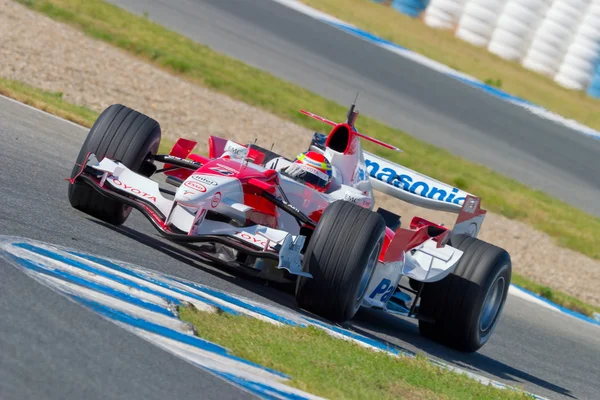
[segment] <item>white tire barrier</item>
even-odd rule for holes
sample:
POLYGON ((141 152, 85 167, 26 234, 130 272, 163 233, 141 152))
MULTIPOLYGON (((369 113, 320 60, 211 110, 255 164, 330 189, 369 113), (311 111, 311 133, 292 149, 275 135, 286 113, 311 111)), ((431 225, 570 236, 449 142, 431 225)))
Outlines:
POLYGON ((456 25, 463 10, 464 4, 466 0, 431 0, 425 12, 424 21, 428 26, 436 28, 447 29, 453 29, 456 25))
POLYGON ((545 17, 533 37, 526 55, 523 60, 522 64, 526 68, 549 76, 554 77, 558 71, 562 60, 575 35, 577 29, 591 0, 554 0, 545 17))
POLYGON ((587 10, 579 25, 572 42, 567 49, 554 80, 562 86, 571 89, 582 90, 589 86, 595 73, 596 69, 597 60, 600 53, 600 7, 594 7, 595 3, 587 9, 587 10))
POLYGON ((521 60, 525 54, 535 31, 542 21, 547 11, 550 6, 551 0, 509 0, 504 7, 497 21, 488 46, 488 50, 492 53, 509 60, 521 60))
POLYGON ((465 4, 463 11, 458 23, 458 27, 455 34, 455 36, 476 46, 486 46, 488 43, 493 31, 500 12, 502 9, 506 0, 468 0, 465 4))
POLYGON ((376 2, 389 4, 394 9, 412 17, 418 17, 424 13, 423 21, 430 27, 445 29, 455 29, 455 36, 476 46, 485 47, 492 53, 509 60, 518 61, 526 68, 553 78, 559 84, 570 89, 581 90, 588 89, 589 96, 600 97, 600 0, 372 0, 376 2))

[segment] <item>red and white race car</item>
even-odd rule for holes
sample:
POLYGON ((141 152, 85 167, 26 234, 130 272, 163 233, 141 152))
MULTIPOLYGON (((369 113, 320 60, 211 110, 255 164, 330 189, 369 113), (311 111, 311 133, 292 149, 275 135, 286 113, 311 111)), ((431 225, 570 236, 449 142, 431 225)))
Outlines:
POLYGON ((70 181, 68 196, 72 206, 103 221, 117 225, 124 223, 134 207, 145 215, 157 230, 168 239, 184 244, 221 263, 242 268, 266 279, 296 282, 295 296, 300 307, 335 322, 351 320, 360 307, 374 308, 418 319, 420 332, 424 336, 462 351, 473 352, 486 343, 498 321, 506 299, 511 277, 511 259, 506 251, 476 238, 485 215, 477 197, 362 150, 360 139, 368 140, 392 150, 400 150, 358 132, 354 125, 358 113, 352 104, 345 122, 338 124, 308 112, 301 112, 332 126, 329 135, 315 134, 308 149, 295 160, 289 160, 254 144, 245 145, 213 136, 209 138, 208 157, 191 153, 197 142, 179 138, 168 155, 157 154, 162 130, 154 119, 122 105, 112 105, 102 113, 90 131, 77 158, 70 181), (396 214, 380 208, 374 212, 374 189, 410 203, 458 214, 457 222, 451 229, 415 216, 406 229, 396 214), (167 179, 150 179, 162 173, 167 179))

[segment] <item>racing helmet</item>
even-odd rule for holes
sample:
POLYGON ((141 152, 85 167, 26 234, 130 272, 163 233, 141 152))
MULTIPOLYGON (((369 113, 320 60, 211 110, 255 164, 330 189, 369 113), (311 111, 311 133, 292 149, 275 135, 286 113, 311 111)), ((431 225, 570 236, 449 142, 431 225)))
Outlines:
POLYGON ((303 184, 320 192, 326 192, 332 183, 332 166, 324 155, 314 151, 310 151, 299 154, 294 162, 284 169, 281 173, 303 184))

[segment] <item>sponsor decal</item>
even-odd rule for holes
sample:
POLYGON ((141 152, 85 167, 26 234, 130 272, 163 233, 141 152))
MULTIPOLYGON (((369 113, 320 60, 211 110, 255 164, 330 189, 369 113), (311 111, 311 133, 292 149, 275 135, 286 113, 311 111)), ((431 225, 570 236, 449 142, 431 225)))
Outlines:
POLYGON ((200 192, 206 192, 207 188, 203 185, 194 181, 186 181, 184 184, 184 186, 200 192))
POLYGON ((215 208, 220 204, 221 200, 221 194, 220 192, 216 192, 213 196, 211 202, 211 207, 214 208, 215 208))
POLYGON ((222 168, 222 166, 220 164, 219 167, 213 167, 209 169, 211 170, 218 173, 222 175, 227 175, 227 176, 235 174, 235 171, 231 171, 230 169, 226 168, 222 168))
POLYGON ((381 295, 380 301, 386 303, 394 292, 396 288, 394 287, 389 279, 383 279, 380 283, 371 294, 368 298, 374 299, 376 296, 381 295))
POLYGON ((145 199, 154 202, 158 201, 156 197, 130 185, 128 185, 122 182, 116 178, 114 177, 110 177, 107 179, 110 179, 114 185, 119 187, 121 189, 127 191, 131 193, 139 196, 145 199))
POLYGON ((242 145, 229 141, 228 141, 224 149, 224 152, 227 152, 235 154, 236 158, 239 158, 245 156, 248 152, 248 148, 242 145))
POLYGON ((368 179, 367 175, 366 170, 359 165, 356 169, 354 175, 352 179, 354 182, 358 182, 365 181, 368 179))
POLYGON ((298 167, 303 170, 318 176, 320 179, 325 180, 325 181, 329 179, 329 176, 325 173, 315 168, 305 164, 294 164, 298 167))
POLYGON ((182 162, 187 164, 195 168, 202 164, 200 164, 192 160, 178 157, 170 155, 165 156, 166 161, 167 160, 172 160, 178 162, 182 162))
POLYGON ((478 209, 479 205, 479 198, 471 198, 473 197, 469 198, 467 204, 465 205, 464 206, 462 211, 466 213, 473 214, 475 214, 475 211, 478 209))
POLYGON ((298 213, 301 213, 301 211, 296 207, 292 204, 288 202, 283 201, 281 201, 285 204, 290 208, 298 213))
POLYGON ((262 246, 263 247, 267 246, 268 243, 267 240, 255 237, 254 235, 249 234, 245 232, 235 232, 234 235, 243 239, 251 243, 262 246))
POLYGON ((213 186, 217 186, 218 184, 217 182, 202 175, 196 174, 191 175, 191 177, 195 180, 200 182, 206 185, 213 186))
POLYGON ((366 196, 359 196, 361 195, 353 196, 352 194, 346 193, 345 192, 343 200, 357 204, 361 206, 367 206, 371 204, 371 199, 365 195, 366 196))
POLYGON ((360 199, 351 195, 346 193, 344 196, 344 200, 347 201, 354 203, 357 203, 360 199))
POLYGON ((370 160, 366 160, 366 165, 370 176, 381 181, 417 195, 431 199, 459 205, 465 200, 465 197, 455 197, 459 193, 459 189, 453 188, 448 192, 449 186, 443 189, 434 186, 434 182, 427 182, 416 180, 411 176, 407 174, 401 174, 394 169, 389 167, 392 164, 388 164, 382 168, 377 161, 370 160))
POLYGON ((217 162, 217 166, 224 169, 229 171, 233 173, 234 173, 238 172, 233 168, 229 166, 218 163, 217 162))

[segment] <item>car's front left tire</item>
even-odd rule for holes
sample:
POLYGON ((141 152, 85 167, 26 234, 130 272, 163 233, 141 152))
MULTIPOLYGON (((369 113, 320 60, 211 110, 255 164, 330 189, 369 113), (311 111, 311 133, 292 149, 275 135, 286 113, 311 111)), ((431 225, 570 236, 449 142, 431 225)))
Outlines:
MULTIPOLYGON (((138 171, 150 156, 157 153, 161 138, 161 128, 157 121, 128 107, 118 104, 114 104, 105 109, 98 118, 89 132, 76 159, 76 164, 73 169, 72 177, 78 173, 88 153, 94 153, 99 161, 106 157, 119 161, 133 171, 138 171)), ((131 212, 131 208, 117 201, 105 197, 84 183, 77 181, 73 184, 69 185, 68 196, 71 206, 81 211, 113 225, 120 225, 124 223, 131 212)))
POLYGON ((336 201, 325 210, 311 237, 303 259, 303 270, 312 273, 312 278, 299 277, 296 290, 296 299, 300 307, 335 322, 347 321, 353 317, 361 305, 374 272, 384 240, 385 230, 385 221, 379 214, 346 201, 336 201))

